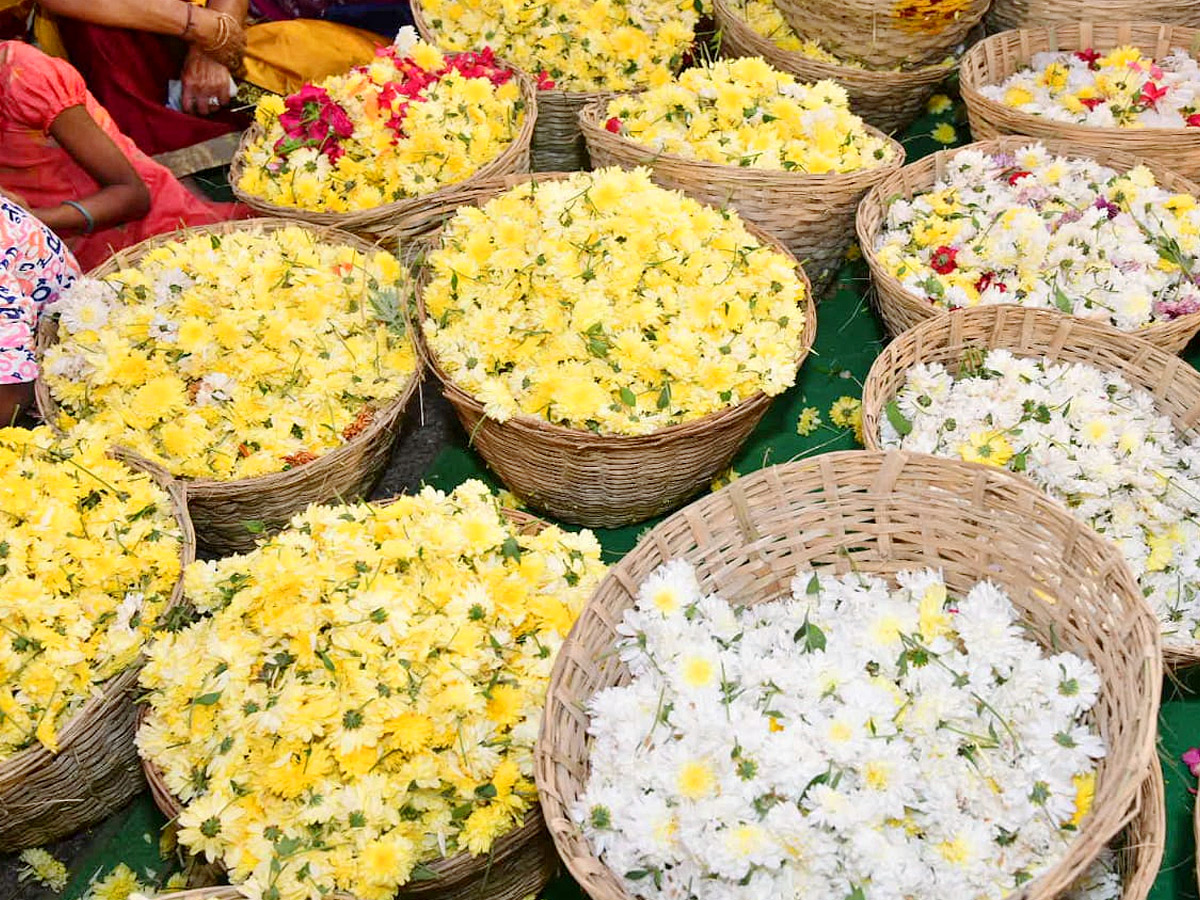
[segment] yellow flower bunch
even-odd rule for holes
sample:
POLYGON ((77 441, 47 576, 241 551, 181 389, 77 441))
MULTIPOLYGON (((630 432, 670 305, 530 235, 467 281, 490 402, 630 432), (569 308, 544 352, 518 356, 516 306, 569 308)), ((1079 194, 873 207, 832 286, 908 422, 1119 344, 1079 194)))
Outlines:
POLYGON ((153 249, 134 266, 99 280, 82 280, 59 302, 60 342, 46 352, 43 374, 63 413, 59 422, 132 449, 181 476, 235 479, 275 472, 313 460, 362 432, 377 411, 403 391, 417 364, 399 300, 406 277, 397 259, 382 251, 368 256, 352 247, 324 242, 302 226, 271 231, 249 228, 223 235, 200 233, 153 249))
POLYGON ((805 294, 794 260, 751 237, 734 211, 720 211, 652 184, 648 170, 603 169, 553 181, 522 184, 478 208, 464 206, 445 228, 440 246, 429 258, 430 280, 424 291, 426 340, 446 375, 481 402, 488 416, 501 422, 515 415, 535 416, 564 426, 604 433, 644 434, 732 406, 760 391, 775 396, 794 383, 804 324, 805 294))
POLYGON ((180 572, 181 535, 169 497, 151 478, 107 457, 102 443, 57 441, 48 428, 0 428, 0 619, 5 634, 0 642, 0 760, 36 743, 56 752, 58 731, 91 696, 98 685, 122 671, 136 659, 155 621, 165 610, 180 572))
POLYGON ((402 52, 397 45, 382 51, 373 62, 307 87, 286 98, 266 94, 259 102, 255 117, 262 131, 247 147, 239 188, 274 205, 337 213, 358 211, 425 194, 464 179, 505 151, 518 136, 525 113, 518 81, 511 71, 499 67, 489 51, 446 60, 438 49, 418 41, 402 52))
POLYGON ((969 13, 973 4, 973 0, 894 0, 892 7, 892 15, 899 30, 915 33, 938 34, 956 23, 965 13, 969 13))
POLYGON ((530 536, 509 522, 484 484, 470 480, 448 495, 430 488, 382 506, 309 507, 284 531, 248 554, 194 565, 186 572, 186 595, 199 611, 211 615, 150 646, 142 680, 151 710, 138 736, 139 751, 159 767, 171 792, 183 802, 178 841, 193 852, 221 862, 249 897, 318 900, 334 889, 368 900, 392 898, 398 886, 429 873, 421 864, 456 852, 487 853, 494 841, 519 825, 536 800, 531 761, 553 659, 604 570, 592 533, 571 534, 552 526, 530 536))
POLYGON ((672 82, 640 93, 618 97, 608 102, 608 129, 661 152, 734 166, 821 174, 851 172, 877 166, 893 158, 894 150, 883 137, 870 134, 859 117, 850 112, 846 90, 831 80, 806 85, 759 58, 741 58, 688 69, 672 82))
POLYGON ((855 68, 863 68, 860 62, 842 60, 824 48, 819 41, 801 37, 784 18, 773 0, 739 0, 736 7, 745 21, 754 31, 769 39, 783 50, 799 53, 818 61, 855 68))
POLYGON ((695 30, 704 7, 701 0, 592 0, 582 3, 558 0, 423 0, 422 8, 443 49, 460 52, 487 45, 524 71, 541 75, 541 86, 573 91, 626 90, 664 82, 676 70, 695 39, 695 30))

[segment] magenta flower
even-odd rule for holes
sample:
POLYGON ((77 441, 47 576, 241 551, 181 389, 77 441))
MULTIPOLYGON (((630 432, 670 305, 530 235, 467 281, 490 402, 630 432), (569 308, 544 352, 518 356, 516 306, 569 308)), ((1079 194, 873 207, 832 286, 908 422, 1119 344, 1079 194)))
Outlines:
POLYGON ((1182 754, 1182 761, 1188 766, 1189 770, 1194 777, 1200 777, 1200 748, 1193 747, 1182 754))

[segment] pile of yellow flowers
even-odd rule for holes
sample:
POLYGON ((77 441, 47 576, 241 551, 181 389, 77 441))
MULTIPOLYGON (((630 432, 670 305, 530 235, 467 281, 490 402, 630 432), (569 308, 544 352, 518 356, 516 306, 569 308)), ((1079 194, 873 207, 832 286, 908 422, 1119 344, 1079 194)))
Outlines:
POLYGON ((168 495, 150 478, 106 456, 103 444, 57 441, 49 429, 0 428, 0 620, 4 633, 0 640, 0 760, 36 743, 56 752, 58 732, 101 684, 133 663, 160 614, 164 612, 180 573, 181 533, 168 495))
POLYGON ((448 495, 428 488, 384 506, 309 507, 284 531, 249 554, 190 566, 185 581, 187 598, 208 617, 150 646, 141 681, 149 693, 150 713, 138 736, 139 751, 159 767, 171 792, 183 802, 178 840, 192 852, 220 861, 249 897, 318 900, 334 889, 368 900, 391 898, 400 884, 430 875, 423 863, 464 851, 486 854, 494 841, 519 825, 536 800, 531 760, 553 659, 603 571, 595 536, 548 527, 536 536, 518 533, 482 482, 468 481, 448 495))
POLYGON ((59 343, 46 352, 43 374, 62 412, 60 423, 127 447, 180 476, 235 479, 275 472, 313 460, 363 431, 377 411, 399 395, 414 375, 416 363, 401 304, 407 279, 398 261, 385 251, 367 255, 349 246, 327 243, 302 226, 269 231, 250 227, 223 235, 198 233, 151 250, 135 265, 100 280, 83 279, 54 307, 60 314, 59 343))
POLYGON ((592 0, 580 3, 563 0, 422 0, 422 9, 444 50, 464 51, 487 45, 524 71, 540 75, 540 87, 573 91, 626 90, 662 83, 676 70, 695 39, 695 30, 704 7, 702 0, 592 0))
POLYGON ((487 416, 502 422, 515 415, 535 416, 560 425, 604 433, 644 434, 737 404, 759 391, 775 396, 794 383, 805 323, 805 289, 792 258, 759 243, 732 211, 720 211, 652 184, 647 170, 603 169, 553 181, 522 184, 479 208, 465 207, 446 226, 440 246, 429 258, 430 280, 422 295, 427 315, 423 330, 431 351, 448 377, 483 404, 487 416))
POLYGON ((607 129, 658 151, 733 166, 820 174, 851 172, 874 167, 893 159, 894 151, 885 138, 868 133, 861 118, 850 112, 846 90, 831 80, 806 85, 759 58, 741 58, 689 69, 670 83, 641 93, 619 97, 609 102, 607 129))
POLYGON ((489 49, 446 59, 438 49, 416 40, 412 37, 381 51, 373 62, 305 88, 286 98, 266 94, 259 102, 255 117, 262 130, 246 149, 238 188, 275 205, 336 213, 359 211, 432 192, 448 184, 462 181, 506 150, 518 135, 526 111, 516 76, 498 64, 489 49))

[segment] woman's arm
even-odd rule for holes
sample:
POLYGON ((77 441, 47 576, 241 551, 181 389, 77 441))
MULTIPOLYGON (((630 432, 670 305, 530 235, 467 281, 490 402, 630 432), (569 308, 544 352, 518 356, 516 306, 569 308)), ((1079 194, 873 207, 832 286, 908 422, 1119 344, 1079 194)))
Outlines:
POLYGON ((91 223, 81 211, 64 203, 54 207, 33 210, 34 214, 51 229, 60 233, 79 233, 91 230, 97 231, 146 216, 150 209, 151 198, 147 187, 124 154, 100 127, 81 104, 64 109, 50 126, 50 134, 102 188, 88 197, 75 198, 91 218, 91 223))
MULTIPOLYGON (((181 74, 182 88, 181 108, 185 112, 202 116, 206 116, 227 105, 231 98, 229 83, 231 74, 228 68, 203 51, 199 45, 193 45, 189 50, 181 74)), ((238 22, 243 22, 248 12, 249 0, 209 0, 208 9, 229 15, 238 22)))

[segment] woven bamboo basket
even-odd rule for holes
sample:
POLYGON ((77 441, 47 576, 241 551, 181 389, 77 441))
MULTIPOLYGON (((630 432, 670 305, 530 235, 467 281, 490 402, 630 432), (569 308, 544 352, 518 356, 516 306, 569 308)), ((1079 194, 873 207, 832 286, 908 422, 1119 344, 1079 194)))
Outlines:
POLYGON ((848 93, 852 111, 886 134, 898 134, 923 114, 926 102, 940 84, 954 73, 956 67, 940 61, 933 64, 904 70, 874 70, 834 64, 813 59, 801 53, 782 49, 769 38, 757 33, 737 10, 736 0, 713 0, 715 17, 720 30, 722 55, 728 58, 745 57, 761 57, 777 69, 790 73, 807 82, 832 80, 842 85, 848 93))
POLYGON ((1124 885, 1122 900, 1146 900, 1161 867, 1166 841, 1166 814, 1163 773, 1157 755, 1153 760, 1136 798, 1132 818, 1117 841, 1118 866, 1124 885))
POLYGON ((940 62, 967 38, 968 33, 982 20, 991 0, 942 0, 941 6, 953 5, 958 8, 952 15, 935 16, 927 4, 914 3, 910 0, 776 0, 776 6, 798 34, 817 39, 836 57, 858 61, 873 69, 928 65, 940 62))
MULTIPOLYGON (((528 415, 515 416, 503 423, 487 417, 482 404, 452 381, 432 354, 418 326, 418 342, 426 363, 439 380, 474 448, 503 482, 529 505, 563 521, 590 527, 620 527, 660 515, 678 506, 706 486, 730 461, 769 408, 772 399, 760 391, 736 405, 695 420, 664 428, 647 435, 606 435, 560 426, 528 415)), ((802 266, 796 268, 805 288, 805 326, 797 369, 807 356, 816 332, 816 313, 811 286, 802 266)), ((748 222, 746 228, 762 243, 790 256, 785 246, 748 222)), ((528 178, 498 179, 491 194, 480 193, 479 204, 528 178)), ((418 279, 417 318, 422 323, 425 317, 422 291, 427 273, 424 269, 418 279)), ((536 177, 541 181, 566 177, 562 172, 536 177)))
POLYGON ((1200 28, 1200 6, 1192 0, 1094 0, 993 0, 985 18, 989 32, 994 33, 1022 28, 1041 27, 1054 23, 1065 23, 1087 21, 1102 22, 1142 20, 1200 28))
MULTIPOLYGON (((253 548, 257 536, 246 527, 249 522, 261 523, 266 532, 277 530, 296 512, 312 503, 354 499, 368 494, 385 468, 406 409, 417 389, 422 374, 419 359, 416 371, 399 395, 386 406, 378 410, 369 425, 354 438, 309 463, 272 474, 229 481, 210 479, 187 479, 189 511, 201 545, 221 556, 253 548)), ((304 227, 317 239, 349 245, 363 252, 372 252, 377 248, 348 233, 280 218, 263 218, 192 228, 154 237, 119 252, 89 274, 99 279, 136 264, 145 254, 159 246, 193 234, 226 234, 245 229, 261 229, 267 232, 289 227, 304 227)), ((59 407, 44 380, 36 382, 36 397, 41 417, 53 426, 58 420, 59 407)), ((45 315, 39 322, 37 341, 39 354, 57 341, 57 320, 45 315)), ((146 467, 149 462, 132 453, 127 455, 134 467, 146 467)))
MULTIPOLYGON (((1018 356, 1048 358, 1057 363, 1079 363, 1118 373, 1132 385, 1153 395, 1160 413, 1170 418, 1180 433, 1189 434, 1200 428, 1200 373, 1180 358, 1109 326, 1069 316, 1059 312, 1008 305, 996 305, 953 311, 905 332, 887 346, 873 364, 864 385, 862 402, 864 444, 871 449, 879 448, 879 428, 887 404, 903 385, 910 366, 919 363, 942 363, 952 372, 957 370, 965 350, 1003 348, 1018 356)), ((1163 645, 1164 658, 1169 665, 1200 664, 1200 641, 1192 644, 1163 645)))
MULTIPOLYGON (((500 838, 488 854, 476 857, 465 851, 426 863, 433 877, 409 882, 398 890, 396 897, 405 900, 521 900, 538 895, 558 869, 558 859, 546 829, 539 805, 535 805, 527 812, 524 824, 500 838)), ((160 770, 149 760, 141 758, 141 767, 155 804, 169 821, 174 821, 183 808, 166 784, 160 770)), ((160 895, 175 900, 243 900, 243 895, 234 887, 216 887, 160 895)), ((536 534, 547 526, 544 521, 528 513, 506 508, 502 512, 521 534, 536 534)), ((338 892, 329 896, 340 900, 355 900, 354 895, 338 892)), ((146 715, 147 707, 143 706, 137 718, 138 726, 146 715)), ((212 866, 217 873, 224 871, 218 862, 212 866)))
POLYGON ((538 93, 529 77, 501 59, 497 63, 514 71, 519 84, 524 107, 523 121, 514 141, 497 156, 480 167, 462 181, 445 185, 430 193, 397 201, 361 211, 345 213, 322 212, 273 204, 239 188, 249 146, 262 135, 262 126, 255 122, 244 133, 230 167, 229 182, 237 199, 263 216, 291 219, 319 226, 335 227, 370 238, 384 233, 397 234, 404 238, 415 237, 435 229, 453 213, 456 193, 478 181, 505 174, 529 172, 530 150, 539 114, 538 93))
POLYGON ((601 582, 556 658, 535 759, 535 773, 546 822, 567 868, 593 900, 632 900, 619 878, 598 857, 570 816, 589 778, 588 700, 599 690, 629 682, 628 669, 614 650, 623 613, 633 606, 639 585, 660 565, 675 558, 693 563, 704 592, 719 591, 729 602, 756 603, 790 596, 789 582, 800 567, 891 576, 902 570, 930 566, 943 569, 949 590, 963 592, 985 577, 1007 590, 1030 637, 1048 648, 1071 650, 1092 660, 1103 683, 1093 718, 1109 745, 1098 771, 1095 803, 1063 857, 1019 894, 1029 900, 1055 897, 1075 879, 1127 822, 1130 808, 1155 754, 1155 724, 1162 678, 1158 626, 1116 549, 1023 479, 991 468, 922 455, 844 451, 754 472, 659 523, 601 582))
MULTIPOLYGON (((958 153, 969 150, 991 154, 1014 151, 1033 143, 1029 138, 1009 136, 936 153, 905 167, 878 184, 867 193, 858 210, 856 225, 860 246, 871 270, 876 305, 889 333, 895 336, 929 319, 945 314, 947 310, 905 289, 900 280, 885 269, 874 247, 883 230, 890 204, 897 199, 911 200, 914 196, 930 191, 937 180, 945 175, 947 164, 958 153)), ((1053 154, 1074 158, 1088 158, 1121 172, 1143 164, 1153 172, 1160 185, 1172 192, 1190 194, 1200 198, 1200 186, 1168 170, 1161 162, 1115 151, 1098 149, 1068 141, 1043 140, 1042 144, 1053 154)), ((1199 312, 1166 321, 1154 322, 1131 333, 1169 352, 1181 352, 1200 329, 1199 312)))
POLYGON ((594 166, 650 167, 654 182, 666 188, 679 190, 706 204, 720 208, 732 206, 744 220, 754 224, 783 243, 802 264, 819 296, 836 275, 853 237, 853 223, 857 205, 867 191, 903 166, 906 152, 900 144, 868 125, 868 131, 892 146, 892 162, 846 174, 817 174, 748 168, 712 163, 657 151, 605 129, 608 101, 587 106, 578 119, 594 166))
POLYGON ((1029 114, 982 96, 980 88, 1000 83, 1022 68, 1027 67, 1035 53, 1051 51, 1072 51, 1093 48, 1103 51, 1130 44, 1156 59, 1179 47, 1200 55, 1200 31, 1190 28, 1141 22, 1098 23, 1076 22, 1001 33, 987 38, 970 49, 961 61, 961 93, 967 108, 973 139, 984 140, 1008 134, 1072 141, 1081 147, 1121 151, 1154 160, 1188 178, 1200 179, 1200 128, 1101 128, 1078 125, 1029 114))
MULTIPOLYGON (((578 125, 578 116, 583 107, 599 100, 616 96, 614 92, 600 91, 581 92, 551 89, 537 91, 538 117, 532 136, 530 165, 523 171, 548 172, 586 170, 590 168, 586 145, 578 125)), ((411 0, 411 10, 416 28, 425 41, 435 45, 439 44, 438 28, 427 17, 420 0, 411 0)))
MULTIPOLYGON (((137 724, 137 707, 134 699, 140 662, 136 662, 106 682, 59 731, 59 751, 52 754, 38 743, 0 762, 0 853, 48 843, 104 820, 143 790, 144 785, 134 741, 137 724)), ((196 539, 188 513, 186 488, 156 466, 147 471, 171 497, 174 514, 181 531, 180 559, 183 569, 195 559, 196 539)), ((182 572, 169 601, 173 607, 182 596, 182 572)))

